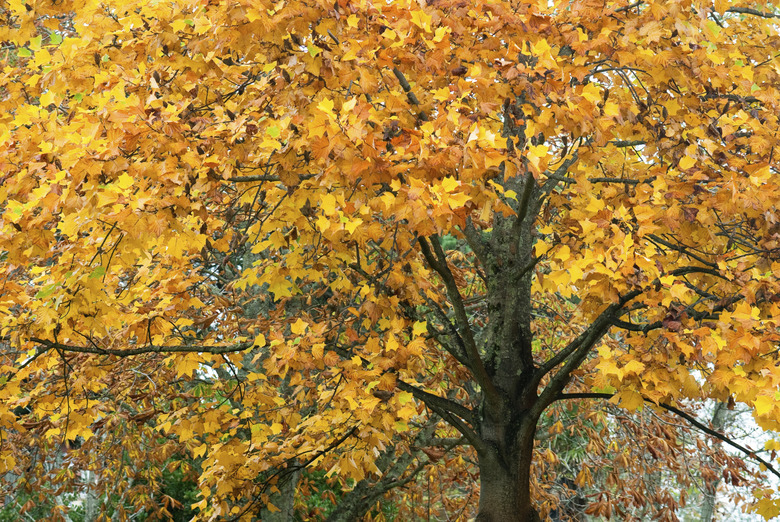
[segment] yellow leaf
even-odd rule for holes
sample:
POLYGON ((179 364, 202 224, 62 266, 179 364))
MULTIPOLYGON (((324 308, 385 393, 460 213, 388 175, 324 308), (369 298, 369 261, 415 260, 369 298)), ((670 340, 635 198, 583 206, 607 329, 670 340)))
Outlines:
POLYGON ((41 49, 35 53, 35 56, 31 64, 37 67, 40 66, 48 65, 51 61, 52 58, 49 52, 45 49, 41 49))
POLYGON ((34 37, 29 40, 29 48, 32 50, 37 52, 41 49, 42 41, 42 36, 39 35, 34 37))
POLYGON ((451 32, 451 29, 448 27, 440 27, 435 30, 435 32, 433 40, 435 43, 439 43, 443 40, 445 36, 451 32))
POLYGON ((48 90, 41 95, 39 100, 40 102, 40 106, 45 107, 53 103, 56 103, 56 100, 54 92, 50 90, 48 90))
POLYGON ((607 102, 604 107, 604 114, 607 116, 615 117, 620 115, 620 110, 618 105, 611 102, 607 102))
POLYGON ((442 188, 447 192, 452 192, 456 190, 460 185, 459 181, 451 177, 445 177, 441 182, 442 188))
POLYGON ((589 83, 582 88, 582 96, 587 100, 594 104, 599 103, 603 96, 598 84, 594 83, 589 83))
POLYGON ((317 217, 316 223, 317 227, 320 232, 324 232, 328 230, 330 226, 330 220, 326 217, 321 215, 317 217))
POLYGON ((682 170, 686 170, 694 166, 696 162, 694 158, 689 156, 685 156, 680 160, 679 164, 679 168, 682 170))
POLYGON ((644 400, 640 394, 633 390, 624 390, 618 393, 619 401, 620 406, 630 411, 633 411, 640 407, 644 404, 644 400))
POLYGON ((466 194, 462 193, 456 194, 450 194, 446 199, 447 202, 450 208, 453 210, 463 207, 469 201, 470 197, 466 194))
POLYGON ((363 225, 363 220, 360 218, 355 218, 355 219, 347 221, 344 226, 345 230, 347 230, 351 235, 362 223, 363 225))
POLYGON ((299 317, 295 322, 290 325, 291 332, 295 335, 303 335, 309 327, 308 323, 304 321, 299 317))
POLYGON ((333 110, 334 108, 334 101, 331 99, 323 99, 318 103, 317 108, 329 115, 334 116, 333 110))
POLYGON ((171 23, 171 29, 175 32, 179 32, 186 28, 187 24, 184 19, 180 19, 182 18, 176 20, 171 23))
POLYGON ((16 466, 16 462, 15 458, 11 455, 3 455, 0 459, 0 473, 5 473, 12 472, 16 466))
POLYGON ((413 337, 417 337, 427 332, 427 321, 417 321, 413 324, 412 333, 413 337))
POLYGON ((556 252, 554 256, 555 259, 563 263, 570 259, 571 255, 570 248, 566 245, 562 245, 556 252))
POLYGON ((406 422, 400 421, 395 421, 394 426, 395 431, 401 433, 401 432, 405 432, 409 430, 409 428, 406 422))
POLYGON ((549 147, 545 145, 541 145, 533 146, 533 145, 529 147, 527 156, 529 161, 534 165, 538 167, 541 159, 546 158, 549 147))
POLYGON ((444 87, 434 91, 434 99, 437 101, 447 101, 450 97, 451 93, 450 88, 444 87))
POLYGON ((539 56, 543 54, 547 53, 551 50, 551 46, 549 44, 546 39, 542 39, 532 44, 532 51, 535 56, 539 56))
POLYGON ((320 197, 320 208, 324 211, 325 215, 333 215, 337 212, 335 208, 337 202, 335 197, 331 194, 325 194, 320 197))
POLYGON ((411 19, 412 23, 419 27, 427 32, 430 32, 431 28, 430 24, 432 19, 431 15, 428 15, 422 11, 413 11, 411 14, 411 19))
POLYGON ((769 498, 762 498, 755 503, 755 504, 750 510, 762 516, 766 520, 775 519, 780 513, 780 500, 769 498))
POLYGON ((134 184, 134 179, 126 173, 122 173, 117 179, 117 184, 121 189, 125 190, 134 184))
POLYGON ((193 449, 192 454, 194 458, 198 458, 205 455, 207 451, 208 447, 208 445, 206 444, 202 444, 197 447, 193 449))
POLYGON ((199 354, 186 354, 179 359, 175 359, 176 369, 178 377, 186 376, 190 378, 200 366, 199 354))
POLYGON ((354 108, 357 102, 357 97, 352 97, 351 99, 347 101, 342 104, 341 112, 342 114, 346 114, 352 111, 354 108))
POLYGON ((413 394, 409 392, 400 392, 398 395, 398 399, 400 404, 404 405, 408 403, 413 400, 413 394))
POLYGON ((645 365, 639 361, 633 359, 623 366, 623 371, 627 374, 639 374, 645 369, 645 365))
POLYGON ((767 414, 771 412, 775 408, 776 402, 774 399, 764 395, 761 395, 754 400, 754 405, 755 411, 757 415, 762 416, 767 414))

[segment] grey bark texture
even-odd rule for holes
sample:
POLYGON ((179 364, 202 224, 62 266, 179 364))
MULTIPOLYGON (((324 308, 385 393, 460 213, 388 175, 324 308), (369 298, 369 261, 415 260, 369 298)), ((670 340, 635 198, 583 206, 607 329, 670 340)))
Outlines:
POLYGON ((300 475, 300 471, 296 471, 286 476, 284 481, 278 487, 279 491, 270 495, 270 503, 279 510, 273 511, 264 507, 259 519, 265 522, 288 522, 294 520, 294 506, 295 496, 300 475))
MULTIPOLYGON (((714 479, 704 480, 703 497, 702 506, 700 516, 700 522, 713 522, 715 519, 717 501, 716 497, 718 488, 721 481, 721 475, 717 468, 714 479)), ((729 411, 725 403, 719 402, 715 406, 711 422, 713 428, 720 433, 733 417, 733 412, 729 411)), ((711 467, 715 467, 718 465, 709 457, 704 464, 711 467)), ((716 440, 712 442, 715 447, 720 446, 720 442, 716 440)))

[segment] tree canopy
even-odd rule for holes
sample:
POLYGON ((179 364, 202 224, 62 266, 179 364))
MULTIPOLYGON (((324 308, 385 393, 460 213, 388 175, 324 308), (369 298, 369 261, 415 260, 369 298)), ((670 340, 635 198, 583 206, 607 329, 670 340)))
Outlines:
MULTIPOLYGON (((535 521, 556 507, 550 493, 556 455, 538 443, 540 435, 572 429, 635 490, 634 505, 655 503, 628 476, 643 464, 629 456, 643 448, 601 444, 600 401, 636 415, 664 411, 745 453, 745 459, 780 477, 772 464, 780 439, 763 448, 743 448, 692 413, 707 401, 748 406, 763 430, 779 429, 780 185, 775 155, 780 109, 780 18, 762 3, 742 0, 462 0, 194 1, 0 0, 3 65, 0 86, 0 471, 41 494, 78 490, 82 468, 100 477, 91 487, 105 498, 120 496, 128 509, 164 515, 168 507, 159 487, 165 468, 183 466, 198 479, 197 514, 204 519, 249 519, 273 512, 282 486, 303 470, 321 470, 348 491, 403 465, 379 494, 412 480, 415 468, 429 466, 448 484, 480 482, 477 521, 535 521)), ((754 491, 753 509, 769 518, 780 513, 779 492, 763 486, 754 491)), ((662 446, 647 444, 657 462, 674 470, 674 436, 662 446)), ((621 505, 600 495, 587 509, 606 517, 621 505)), ((734 462, 725 472, 736 484, 751 470, 734 462)), ((573 477, 580 486, 592 485, 595 471, 585 466, 573 477)))

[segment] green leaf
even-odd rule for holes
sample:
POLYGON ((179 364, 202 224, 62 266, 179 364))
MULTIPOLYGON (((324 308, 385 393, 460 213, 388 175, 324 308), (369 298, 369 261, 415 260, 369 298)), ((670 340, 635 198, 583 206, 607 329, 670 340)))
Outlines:
POLYGON ((399 403, 403 405, 409 402, 413 399, 413 397, 412 393, 406 392, 400 392, 399 395, 399 403))
POLYGON ((266 133, 271 137, 275 138, 279 137, 280 133, 280 131, 278 127, 274 126, 266 128, 266 133))
POLYGON ((63 38, 60 34, 56 32, 52 32, 49 37, 50 41, 50 43, 54 45, 58 45, 62 42, 63 38))
POLYGON ((22 58, 31 57, 32 53, 28 48, 24 47, 19 49, 17 53, 19 57, 24 57, 22 58))
POLYGON ((105 267, 101 266, 96 268, 95 268, 89 276, 89 279, 94 279, 102 277, 105 275, 106 271, 105 267))
POLYGON ((56 289, 58 285, 55 283, 50 285, 49 285, 40 290, 35 296, 36 299, 44 299, 52 294, 56 289))

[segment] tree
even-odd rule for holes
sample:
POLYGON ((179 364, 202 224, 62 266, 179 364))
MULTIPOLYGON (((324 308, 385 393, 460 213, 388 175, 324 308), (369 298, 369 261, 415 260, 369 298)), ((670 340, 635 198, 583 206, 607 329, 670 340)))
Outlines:
MULTIPOLYGON (((544 476, 534 462, 537 425, 551 406, 563 400, 606 399, 626 410, 664 409, 727 443, 729 438, 697 421, 687 409, 706 399, 746 404, 762 428, 777 429, 780 220, 777 215, 778 57, 777 15, 734 0, 591 0, 251 2, 120 2, 3 0, 0 162, 2 359, 0 467, 53 488, 77 487, 76 472, 37 465, 36 458, 70 447, 85 468, 103 470, 95 494, 121 492, 136 510, 160 511, 160 464, 181 451, 200 461, 200 514, 205 518, 247 518, 267 508, 300 469, 316 467, 350 485, 378 475, 382 452, 412 450, 414 430, 438 419, 426 455, 434 457, 462 438, 476 454, 480 485, 478 521, 539 520, 544 476)), ((759 489, 754 509, 768 517, 780 512, 776 491, 759 489)), ((778 475, 771 462, 740 446, 768 472, 778 475)))

